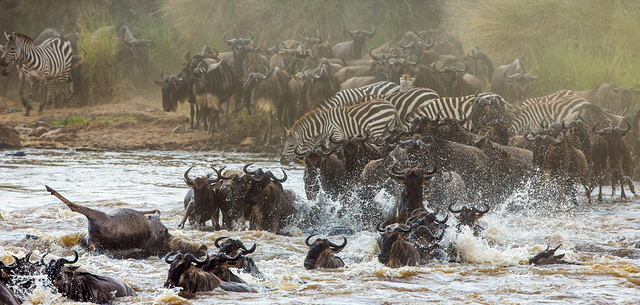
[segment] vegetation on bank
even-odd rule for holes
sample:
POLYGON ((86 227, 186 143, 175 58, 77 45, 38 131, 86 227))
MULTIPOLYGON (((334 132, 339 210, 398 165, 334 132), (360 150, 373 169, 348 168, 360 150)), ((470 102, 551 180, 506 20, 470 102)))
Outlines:
POLYGON ((222 52, 229 51, 221 36, 229 30, 231 36, 247 36, 250 31, 259 45, 264 41, 271 46, 279 37, 301 39, 301 32, 318 28, 323 36, 329 34, 331 43, 347 40, 341 31, 349 25, 369 31, 371 25, 376 25, 376 36, 368 42, 368 46, 378 46, 417 25, 420 30, 441 26, 460 37, 466 50, 477 45, 493 59, 495 66, 512 62, 514 58, 522 59, 529 71, 542 76, 533 86, 534 94, 541 94, 563 88, 579 90, 591 88, 602 82, 616 81, 619 86, 635 86, 640 77, 640 2, 617 0, 589 0, 585 1, 557 0, 450 0, 306 0, 302 1, 288 0, 144 0, 138 1, 116 0, 75 1, 70 0, 8 0, 0 2, 0 26, 7 31, 13 30, 33 35, 45 28, 52 27, 80 34, 79 46, 84 56, 82 73, 90 104, 113 99, 132 91, 133 85, 124 72, 127 68, 117 60, 117 46, 113 33, 99 30, 122 23, 126 23, 138 37, 154 40, 149 55, 150 77, 142 82, 157 97, 157 89, 151 80, 159 79, 161 69, 166 74, 176 74, 182 67, 186 51, 197 52, 206 44, 222 52))

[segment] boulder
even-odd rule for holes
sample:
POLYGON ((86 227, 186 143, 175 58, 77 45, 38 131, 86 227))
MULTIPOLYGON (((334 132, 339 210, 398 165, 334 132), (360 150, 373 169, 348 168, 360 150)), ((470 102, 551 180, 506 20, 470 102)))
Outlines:
POLYGON ((33 128, 28 134, 28 136, 37 137, 39 137, 46 133, 50 131, 51 130, 47 127, 43 126, 38 126, 40 127, 33 128))
POLYGON ((14 128, 6 126, 0 125, 0 149, 19 149, 23 146, 21 146, 20 138, 18 132, 14 128))

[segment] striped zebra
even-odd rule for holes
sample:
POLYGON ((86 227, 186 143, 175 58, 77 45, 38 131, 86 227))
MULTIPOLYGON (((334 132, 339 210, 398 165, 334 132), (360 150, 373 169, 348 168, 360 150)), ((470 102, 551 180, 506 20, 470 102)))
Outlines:
POLYGON ((563 89, 548 95, 539 97, 529 98, 521 101, 515 105, 513 106, 518 107, 524 107, 528 106, 532 104, 540 104, 548 102, 557 99, 567 96, 571 96, 576 94, 573 90, 563 89))
MULTIPOLYGON (((36 46, 30 36, 15 32, 9 35, 5 34, 8 42, 5 48, 5 52, 0 58, 0 66, 6 67, 13 63, 15 63, 21 73, 28 80, 32 78, 40 82, 40 92, 46 92, 40 95, 41 99, 39 114, 42 114, 43 108, 45 104, 49 104, 54 97, 54 93, 55 85, 62 85, 63 95, 64 100, 68 101, 70 94, 68 85, 72 61, 72 49, 70 44, 57 38, 48 39, 40 45, 36 46)), ((25 115, 29 114, 30 105, 26 111, 25 115)), ((24 86, 24 80, 20 85, 24 86)), ((33 91, 33 86, 31 86, 31 91, 33 91)), ((22 92, 22 87, 18 89, 22 92)), ((31 97, 33 92, 29 92, 31 97)))
POLYGON ((399 121, 398 123, 398 127, 408 130, 409 124, 406 117, 415 110, 431 102, 433 100, 441 97, 433 90, 425 88, 414 88, 403 92, 397 92, 384 98, 388 101, 395 107, 399 121))
POLYGON ((293 155, 296 148, 299 152, 304 153, 311 150, 318 142, 331 137, 338 141, 369 133, 373 139, 380 138, 386 130, 386 126, 394 127, 397 121, 396 112, 395 108, 388 101, 378 99, 367 102, 347 107, 338 107, 327 109, 316 109, 309 112, 299 119, 298 119, 287 133, 287 137, 281 157, 280 162, 286 165, 293 155))
POLYGON ((383 81, 357 88, 343 90, 339 91, 332 97, 317 104, 316 109, 329 109, 335 107, 343 107, 355 105, 367 101, 378 98, 383 98, 388 95, 399 91, 399 86, 393 82, 387 81, 383 81))
POLYGON ((517 107, 508 110, 513 120, 511 128, 514 132, 519 133, 525 132, 539 125, 541 121, 549 119, 558 122, 563 120, 568 121, 579 115, 584 108, 591 105, 586 99, 573 95, 572 94, 543 103, 535 103, 522 107, 517 107))

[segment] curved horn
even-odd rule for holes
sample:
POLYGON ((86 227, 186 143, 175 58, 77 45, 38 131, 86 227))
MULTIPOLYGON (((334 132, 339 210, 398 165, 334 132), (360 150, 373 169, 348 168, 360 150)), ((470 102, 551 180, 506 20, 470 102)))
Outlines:
POLYGON ((253 253, 256 249, 257 248, 257 244, 254 242, 252 247, 249 249, 246 248, 244 244, 240 243, 242 244, 240 245, 242 249, 242 255, 245 255, 253 253))
POLYGON ((481 203, 484 207, 484 208, 480 210, 474 207, 473 208, 474 212, 480 214, 484 214, 488 212, 490 208, 491 207, 487 204, 483 202, 481 203))
POLYGON ((337 245, 333 243, 330 241, 328 241, 329 246, 333 248, 332 250, 338 252, 342 250, 347 244, 347 240, 346 237, 342 236, 343 240, 343 242, 341 245, 337 245))
POLYGON ((186 170, 183 176, 183 178, 185 182, 188 186, 193 187, 194 184, 193 179, 189 178, 189 176, 188 176, 190 171, 193 167, 192 165, 190 168, 186 170))
POLYGON ((524 73, 524 78, 525 76, 526 80, 531 81, 535 80, 540 77, 538 76, 534 76, 528 73, 526 73, 525 75, 524 73))
POLYGON ((408 233, 413 229, 413 225, 409 218, 405 223, 404 225, 406 228, 407 229, 402 228, 402 225, 400 225, 394 230, 401 233, 408 233))
POLYGON ((426 233, 434 240, 438 240, 442 238, 444 234, 444 230, 441 231, 440 235, 435 235, 428 227, 424 226, 421 226, 417 228, 416 232, 426 233))
POLYGON ((376 230, 382 233, 386 232, 385 231, 386 226, 382 227, 383 224, 387 222, 387 220, 383 220, 379 222, 376 226, 376 230))
POLYGON ((184 258, 193 263, 198 267, 201 267, 206 264, 209 260, 209 254, 207 253, 205 258, 203 260, 199 260, 193 255, 189 253, 184 256, 184 258))
POLYGON ((515 73, 511 75, 507 75, 508 70, 504 72, 504 77, 511 80, 512 79, 518 79, 522 77, 522 74, 520 73, 515 73))
POLYGON ((75 250, 73 250, 74 254, 74 258, 73 260, 69 260, 65 258, 58 259, 61 261, 65 263, 66 264, 72 264, 77 262, 79 257, 78 252, 75 250))
POLYGON ((232 257, 230 257, 224 253, 219 254, 219 256, 223 258, 226 261, 236 261, 240 259, 243 254, 241 253, 237 253, 236 256, 232 257))
POLYGON ((224 166, 218 170, 214 167, 212 166, 211 168, 213 169, 217 176, 217 180, 229 180, 233 178, 233 176, 224 176, 222 173, 222 171, 227 167, 225 166, 224 166))
POLYGON ((236 39, 226 40, 226 37, 228 33, 228 31, 223 34, 223 40, 228 46, 232 46, 235 42, 236 39))
POLYGON ((444 219, 440 220, 439 220, 436 218, 434 218, 434 221, 437 223, 441 224, 445 224, 449 218, 449 214, 447 214, 444 219))
POLYGON ((464 207, 460 207, 462 208, 456 210, 452 208, 454 207, 453 206, 457 203, 453 202, 455 203, 451 203, 448 207, 448 210, 453 213, 459 213, 463 211, 464 207))
POLYGON ((281 169, 283 173, 284 177, 280 179, 279 179, 270 171, 267 172, 267 175, 275 182, 284 183, 287 179, 287 175, 285 171, 281 169))
POLYGON ((316 235, 317 234, 313 234, 309 236, 305 239, 305 244, 309 247, 311 247, 311 243, 310 245, 309 241, 312 237, 316 235))
POLYGON ((256 171, 250 171, 249 172, 248 167, 252 165, 254 163, 250 163, 246 164, 243 168, 243 172, 248 175, 255 175, 256 171))
POLYGON ((170 264, 178 258, 182 259, 183 255, 182 253, 177 253, 174 251, 175 252, 171 252, 166 255, 164 261, 169 264, 170 264))
POLYGON ((217 248, 221 248, 221 246, 219 244, 220 241, 224 239, 229 239, 229 237, 223 236, 216 238, 214 242, 214 244, 217 248))
POLYGON ((627 119, 623 117, 622 121, 618 124, 618 128, 619 128, 621 132, 623 137, 629 132, 631 128, 631 124, 630 123, 627 119), (627 124, 627 128, 623 130, 620 127, 623 121, 624 122, 627 124))
POLYGON ((363 31, 363 32, 369 36, 369 38, 373 37, 375 34, 376 29, 374 25, 372 25, 372 30, 371 32, 363 31))

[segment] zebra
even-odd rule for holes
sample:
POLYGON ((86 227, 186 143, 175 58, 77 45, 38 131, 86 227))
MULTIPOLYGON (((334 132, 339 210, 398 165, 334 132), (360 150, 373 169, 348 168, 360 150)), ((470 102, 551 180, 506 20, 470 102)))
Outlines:
POLYGON ((517 107, 507 110, 513 119, 511 129, 516 133, 521 133, 529 130, 537 126, 540 122, 549 119, 556 122, 564 120, 569 120, 580 115, 581 111, 592 104, 585 99, 574 95, 568 95, 563 97, 551 100, 544 103, 535 103, 522 107, 517 107))
MULTIPOLYGON (((72 49, 69 42, 63 41, 58 38, 51 38, 46 40, 40 45, 36 46, 31 37, 24 34, 14 32, 10 35, 4 34, 8 41, 5 47, 5 52, 0 58, 0 66, 6 67, 13 63, 15 63, 19 71, 25 76, 21 78, 19 90, 22 93, 22 87, 25 79, 30 82, 30 98, 33 93, 33 84, 36 80, 40 82, 40 93, 41 101, 39 109, 39 114, 41 115, 45 104, 49 104, 54 96, 54 85, 58 84, 62 84, 63 96, 64 100, 68 101, 70 94, 68 85, 72 61, 72 49)), ((29 115, 30 107, 27 101, 25 115, 29 115)))
POLYGON ((566 89, 563 89, 548 95, 539 97, 530 98, 517 102, 517 104, 512 106, 520 107, 524 107, 528 106, 532 104, 540 104, 548 102, 557 99, 567 96, 569 96, 576 95, 574 91, 566 89))
MULTIPOLYGON (((507 115, 507 103, 501 96, 490 92, 485 93, 481 93, 459 97, 447 97, 432 99, 417 106, 407 113, 403 123, 407 126, 417 118, 427 118, 431 119, 442 118, 447 118, 465 121, 464 126, 471 131, 476 131, 476 127, 479 127, 483 124, 476 118, 482 115, 501 120, 507 115), (477 107, 478 104, 492 107, 496 111, 493 113, 481 113, 477 107)), ((483 122, 489 122, 488 118, 482 118, 483 122)))
POLYGON ((346 107, 336 107, 328 109, 315 109, 307 113, 295 122, 291 129, 287 131, 287 138, 280 160, 281 164, 287 164, 295 152, 304 153, 311 151, 317 142, 331 138, 337 141, 363 135, 368 134, 374 139, 382 137, 387 126, 394 127, 397 122, 395 106, 386 101, 379 98, 368 102, 346 107))
POLYGON ((357 88, 343 90, 339 91, 332 97, 321 102, 316 105, 316 109, 329 109, 335 107, 342 107, 355 105, 367 101, 378 98, 384 98, 385 96, 399 91, 399 86, 393 82, 387 81, 383 81, 357 88))
POLYGON ((408 130, 409 125, 408 116, 416 109, 428 104, 433 100, 441 98, 434 90, 423 88, 414 88, 403 92, 397 92, 386 97, 385 100, 389 101, 396 109, 399 120, 398 127, 408 130))

